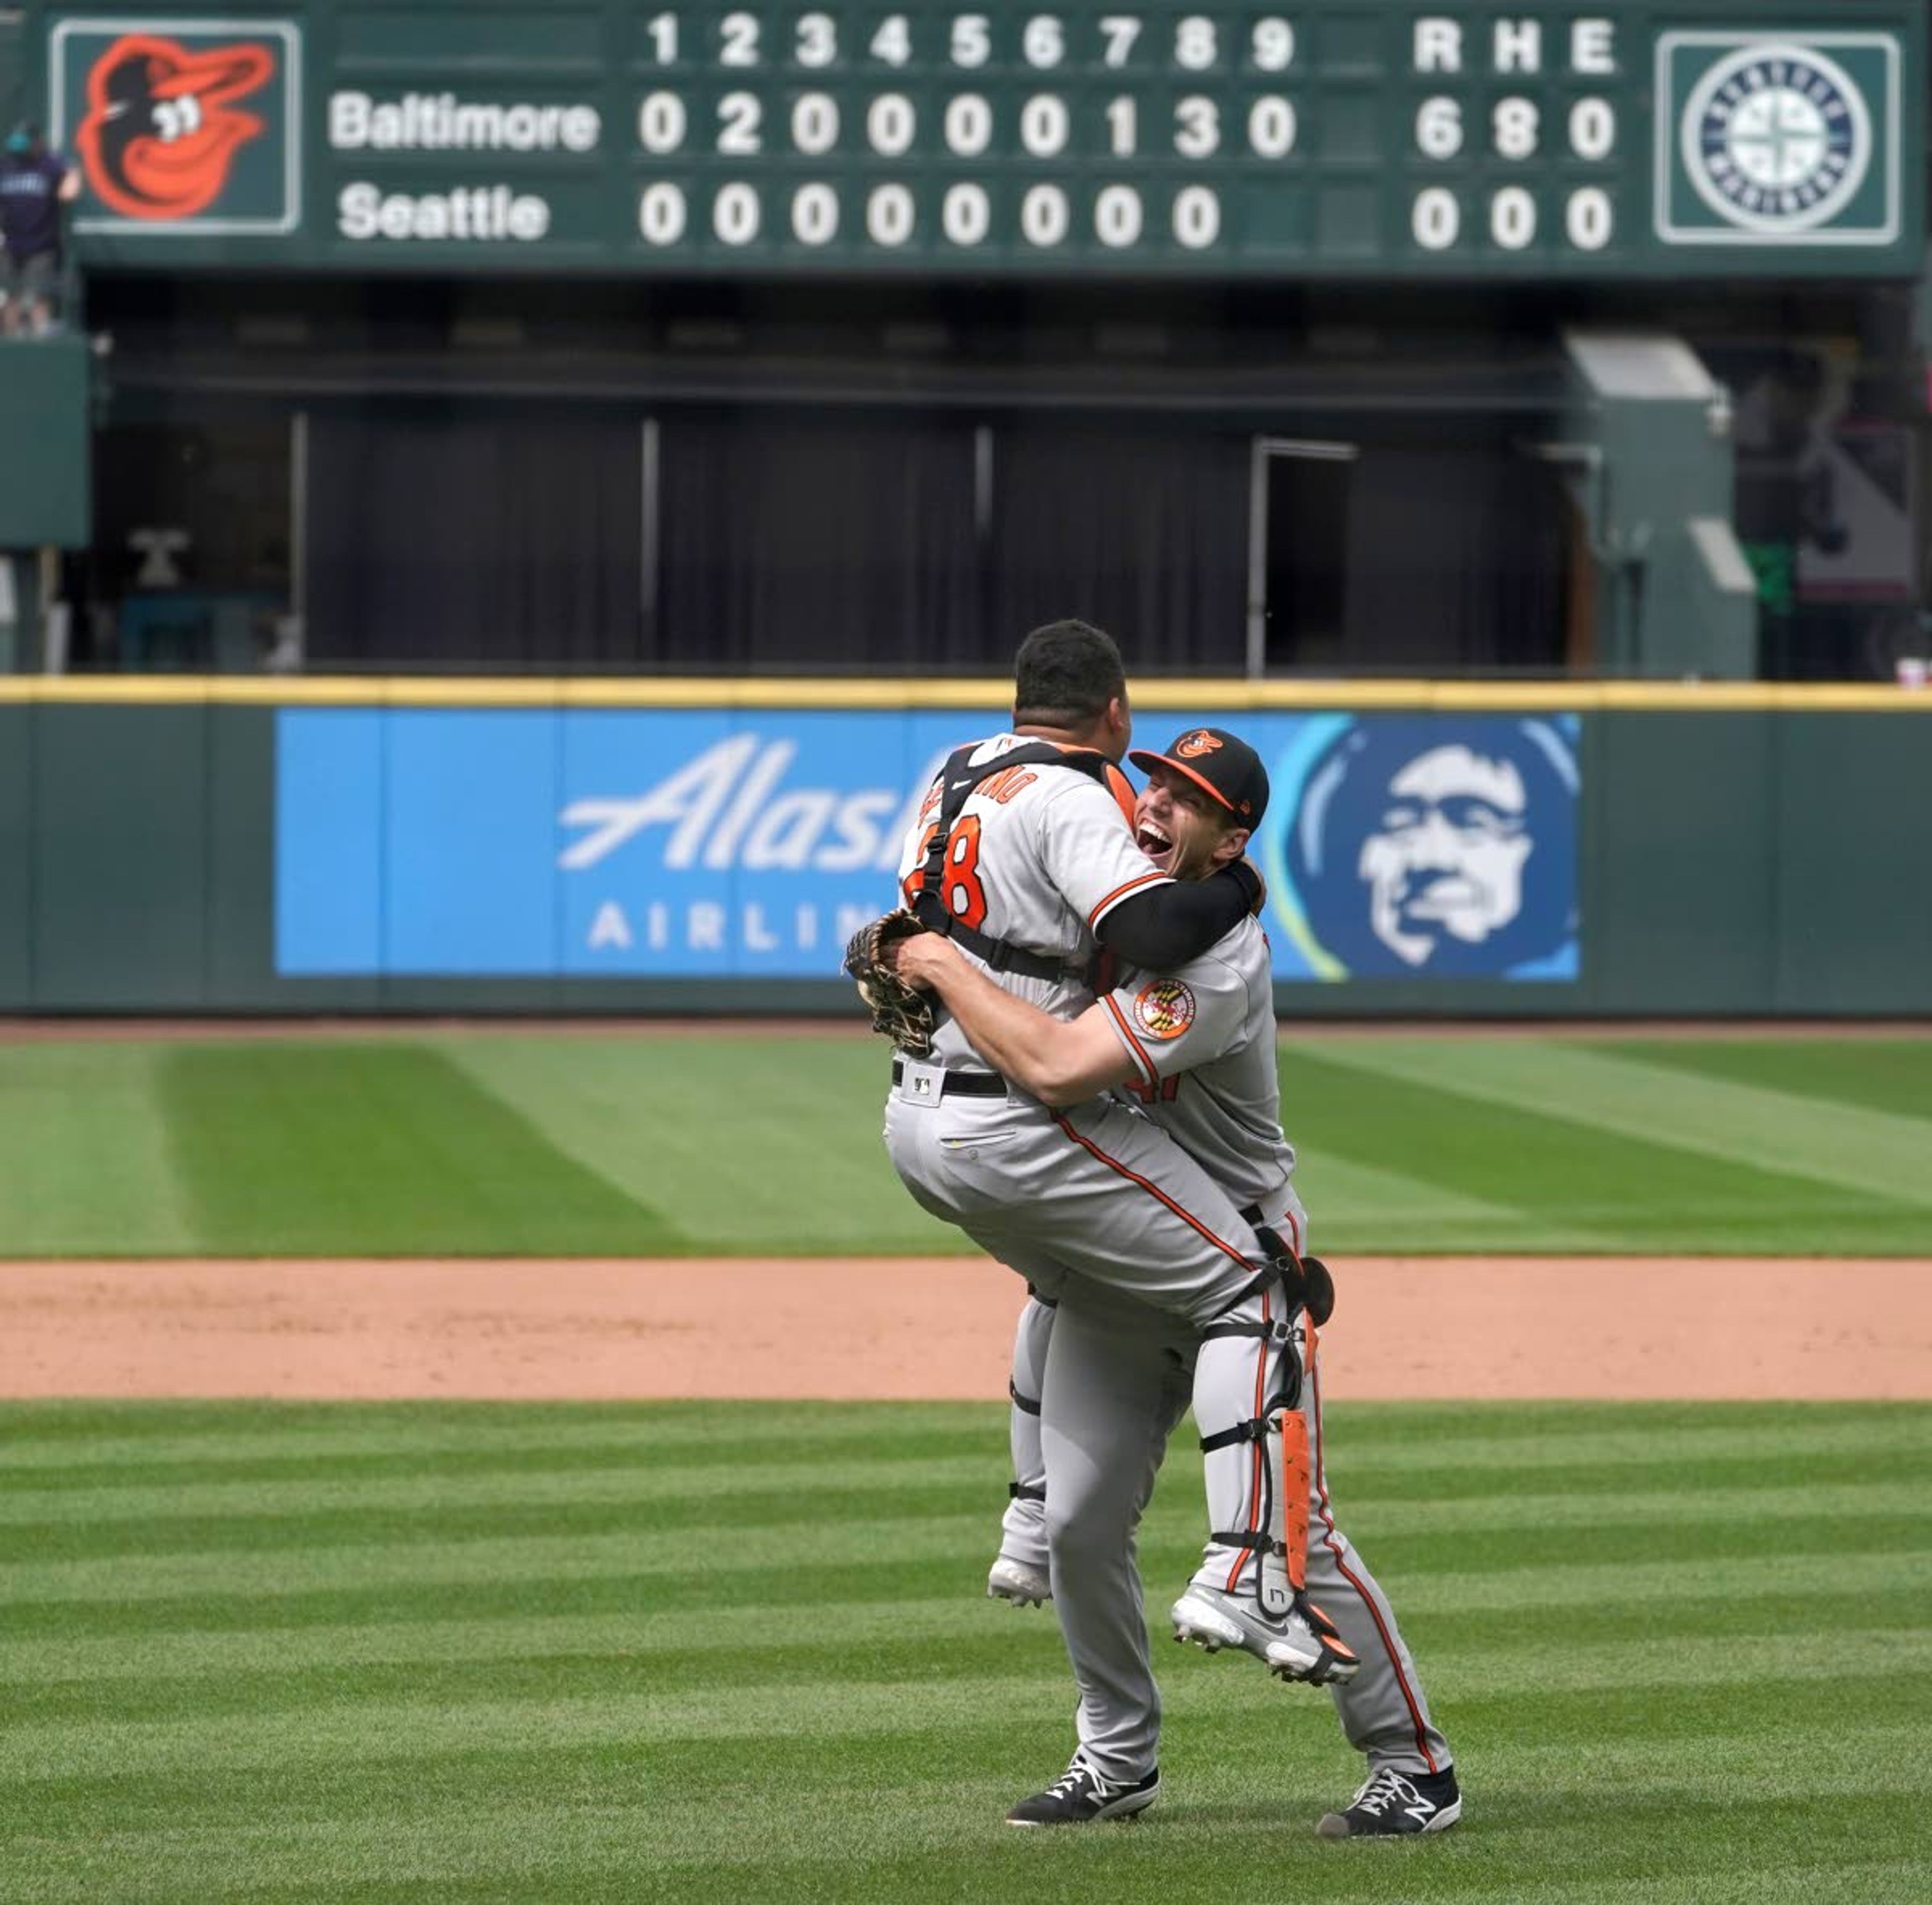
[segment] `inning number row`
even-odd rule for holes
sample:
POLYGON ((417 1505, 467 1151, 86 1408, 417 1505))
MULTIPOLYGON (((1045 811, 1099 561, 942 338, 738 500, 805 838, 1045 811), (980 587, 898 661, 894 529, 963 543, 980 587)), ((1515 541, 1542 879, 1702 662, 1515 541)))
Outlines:
POLYGON ((970 70, 1003 62, 1049 71, 1069 62, 1115 70, 1166 63, 1184 70, 1204 71, 1240 64, 1263 72, 1284 72, 1294 63, 1298 48, 1294 28, 1283 17, 1268 15, 1250 22, 1244 33, 1204 14, 1148 21, 1137 15, 1118 13, 1069 23, 1059 14, 1045 13, 997 22, 983 12, 914 20, 904 12, 870 16, 849 25, 842 41, 839 21, 827 11, 807 11, 766 35, 766 22, 756 13, 736 10, 710 22, 663 10, 643 22, 644 52, 660 67, 711 62, 727 68, 790 64, 810 70, 861 62, 899 68, 918 60, 970 70))
MULTIPOLYGON (((1216 156, 1234 143, 1259 159, 1285 159, 1295 150, 1300 124, 1294 103, 1280 94, 1262 94, 1240 106, 1196 94, 1178 99, 1170 114, 1142 111, 1140 101, 1124 94, 1104 106, 1104 152, 1123 159, 1168 148, 1184 158, 1201 160, 1216 156)), ((776 128, 767 124, 766 102, 749 91, 734 91, 716 101, 714 151, 734 158, 759 155, 775 138, 790 151, 814 156, 833 152, 848 129, 839 101, 830 94, 812 91, 797 96, 776 128)), ((643 151, 660 157, 682 152, 706 134, 694 131, 692 106, 679 93, 657 90, 643 98, 638 113, 638 140, 643 151)), ((938 116, 945 153, 958 158, 977 158, 992 149, 1000 118, 992 104, 980 94, 963 94, 951 97, 938 116)), ((1026 99, 1018 109, 1015 126, 1020 149, 1032 158, 1049 160, 1067 151, 1075 128, 1067 102, 1057 94, 1039 94, 1026 99)), ((862 119, 865 146, 873 154, 896 158, 912 151, 920 136, 920 113, 913 100, 902 94, 884 93, 867 102, 862 119)))

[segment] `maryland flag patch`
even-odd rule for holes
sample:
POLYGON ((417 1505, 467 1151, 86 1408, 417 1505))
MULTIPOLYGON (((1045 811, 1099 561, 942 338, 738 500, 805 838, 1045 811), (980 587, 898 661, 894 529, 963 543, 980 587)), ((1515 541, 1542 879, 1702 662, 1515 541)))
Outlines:
POLYGON ((1197 1008, 1195 997, 1189 986, 1178 980, 1165 979, 1150 982, 1141 990, 1134 1000, 1133 1014, 1136 1024, 1152 1039, 1165 1041, 1178 1038, 1186 1031, 1196 1019, 1197 1008))

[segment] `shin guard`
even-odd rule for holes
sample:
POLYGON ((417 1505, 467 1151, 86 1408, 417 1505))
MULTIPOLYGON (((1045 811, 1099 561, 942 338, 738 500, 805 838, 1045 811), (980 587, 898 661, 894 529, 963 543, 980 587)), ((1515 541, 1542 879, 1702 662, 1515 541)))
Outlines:
POLYGON ((1044 1572, 1047 1566, 1045 1514, 1045 1466, 1042 1442, 1041 1392, 1055 1307, 1029 1288, 1029 1298, 1016 1327, 1010 1389, 1010 1445, 1014 1474, 1002 1523, 1002 1551, 1044 1572))
POLYGON ((1201 1580, 1225 1593, 1250 1593, 1270 1618, 1287 1613, 1294 1594, 1287 1573, 1280 1424, 1298 1400, 1300 1370, 1295 1317, 1285 1310, 1280 1285, 1270 1282, 1255 1292, 1226 1318, 1204 1331, 1196 1363, 1194 1404, 1204 1455, 1211 1534, 1201 1580))

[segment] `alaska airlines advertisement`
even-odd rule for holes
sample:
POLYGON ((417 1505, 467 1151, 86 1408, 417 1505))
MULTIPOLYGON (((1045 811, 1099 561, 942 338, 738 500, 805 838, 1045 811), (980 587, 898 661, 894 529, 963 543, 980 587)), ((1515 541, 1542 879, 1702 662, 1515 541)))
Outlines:
MULTIPOLYGON (((940 762, 960 740, 1000 730, 1003 714, 944 711, 281 710, 278 716, 275 957, 281 976, 832 977, 850 932, 893 903, 900 845, 940 762)), ((1376 979, 1572 982, 1580 974, 1578 718, 1574 716, 1172 712, 1136 709, 1136 745, 1162 748, 1186 727, 1218 724, 1248 739, 1268 767, 1270 802, 1249 850, 1269 884, 1268 928, 1277 980, 1324 982, 1376 979)))

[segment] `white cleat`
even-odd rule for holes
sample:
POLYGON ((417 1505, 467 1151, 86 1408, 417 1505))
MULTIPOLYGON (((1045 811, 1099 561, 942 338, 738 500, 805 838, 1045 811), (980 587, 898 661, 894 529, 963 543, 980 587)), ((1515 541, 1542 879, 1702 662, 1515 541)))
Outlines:
POLYGON ((1318 1610, 1304 1603, 1276 1619, 1265 1616, 1255 1600, 1198 1585, 1190 1586, 1169 1612, 1176 1642, 1191 1642, 1211 1654, 1228 1647, 1248 1652, 1262 1660, 1274 1674, 1286 1681, 1318 1685, 1346 1684, 1359 1671, 1360 1663, 1318 1610))
POLYGON ((987 1576, 986 1592, 988 1598, 1004 1599, 1019 1607, 1042 1605, 1052 1598, 1051 1582, 1045 1573, 1001 1554, 993 1564, 987 1576))

